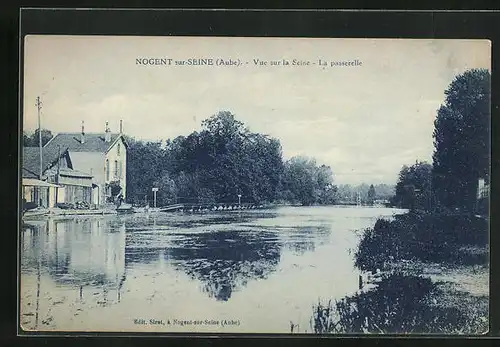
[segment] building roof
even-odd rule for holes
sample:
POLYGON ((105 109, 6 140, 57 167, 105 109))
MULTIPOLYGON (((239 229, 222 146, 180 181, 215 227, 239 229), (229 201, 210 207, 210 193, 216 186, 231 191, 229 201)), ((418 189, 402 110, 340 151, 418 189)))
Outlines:
MULTIPOLYGON (((39 178, 40 162, 40 156, 39 147, 23 147, 23 158, 22 173, 22 177, 27 178, 39 178)), ((55 147, 42 148, 42 168, 44 173, 51 165, 57 162, 59 153, 62 156, 67 152, 67 148, 61 147, 60 152, 59 149, 56 145, 55 147)))
MULTIPOLYGON (((70 151, 77 152, 99 152, 106 153, 119 138, 123 138, 122 134, 115 133, 111 133, 111 142, 105 142, 105 133, 85 133, 84 137, 85 141, 81 144, 81 133, 59 133, 50 140, 43 148, 57 149, 59 144, 62 148, 66 148, 70 151)), ((124 141, 127 147, 125 140, 124 141)))
POLYGON ((91 174, 76 170, 72 169, 65 168, 61 168, 58 173, 62 176, 72 177, 85 178, 93 178, 93 176, 91 174))
POLYGON ((61 187, 55 184, 43 181, 36 179, 27 178, 23 178, 22 181, 22 185, 24 186, 28 186, 47 187, 61 187))

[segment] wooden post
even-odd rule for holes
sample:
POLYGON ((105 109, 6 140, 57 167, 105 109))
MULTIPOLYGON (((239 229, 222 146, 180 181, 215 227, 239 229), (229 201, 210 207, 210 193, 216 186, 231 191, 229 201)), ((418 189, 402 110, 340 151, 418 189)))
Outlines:
POLYGON ((156 188, 152 188, 152 189, 154 196, 154 208, 156 208, 156 194, 158 190, 158 188, 154 187, 156 188))

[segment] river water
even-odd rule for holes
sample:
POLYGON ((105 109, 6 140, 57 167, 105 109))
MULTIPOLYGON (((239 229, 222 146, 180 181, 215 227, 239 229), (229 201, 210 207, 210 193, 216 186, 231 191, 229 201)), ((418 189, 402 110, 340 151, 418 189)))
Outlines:
POLYGON ((24 221, 20 236, 21 272, 20 322, 25 330, 54 331, 185 332, 248 333, 289 333, 294 323, 294 332, 311 332, 310 323, 313 304, 354 294, 358 289, 358 271, 353 265, 353 256, 359 237, 357 232, 372 226, 378 218, 406 212, 402 210, 383 208, 330 206, 326 207, 283 207, 267 210, 218 212, 201 214, 159 213, 150 215, 57 217, 35 221, 24 221))

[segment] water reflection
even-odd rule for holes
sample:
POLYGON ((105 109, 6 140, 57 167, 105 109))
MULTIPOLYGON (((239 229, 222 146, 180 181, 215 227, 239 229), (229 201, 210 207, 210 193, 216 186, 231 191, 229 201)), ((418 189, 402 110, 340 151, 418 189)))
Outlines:
POLYGON ((286 249, 291 251, 295 255, 303 255, 307 252, 314 252, 318 246, 323 245, 328 242, 332 229, 330 225, 308 226, 292 226, 286 227, 275 225, 276 226, 260 227, 259 230, 264 231, 277 233, 279 235, 279 239, 286 249))
POLYGON ((169 255, 173 261, 175 267, 182 270, 192 277, 203 282, 203 289, 209 296, 226 302, 234 291, 245 286, 249 280, 266 278, 271 272, 275 271, 280 259, 281 245, 275 233, 256 233, 251 230, 236 231, 232 230, 198 234, 185 234, 174 241, 169 255))
MULTIPOLYGON (((46 322, 57 312, 62 313, 50 327, 56 329, 67 326, 66 318, 75 316, 83 310, 86 316, 99 313, 93 308, 113 305, 127 316, 134 316, 150 298, 154 298, 153 307, 183 316, 184 309, 179 303, 188 300, 199 303, 188 308, 196 314, 210 309, 217 315, 241 316, 241 312, 254 312, 254 324, 260 324, 260 315, 271 317, 264 327, 277 332, 285 330, 290 317, 297 321, 310 314, 310 304, 320 297, 342 297, 358 288, 357 274, 353 273, 353 264, 347 249, 354 246, 357 239, 352 231, 372 226, 378 214, 393 212, 357 209, 287 207, 275 212, 225 212, 201 214, 165 214, 52 218, 46 220, 25 222, 23 226, 21 252, 23 323, 30 327, 48 326, 46 322)), ((88 323, 100 328, 90 317, 88 323)), ((302 321, 300 326, 306 326, 309 322, 302 321)))
POLYGON ((85 285, 102 290, 103 304, 108 304, 110 290, 116 290, 116 300, 120 301, 122 288, 126 279, 126 269, 136 264, 156 267, 158 263, 169 264, 175 269, 202 283, 202 290, 209 296, 221 301, 229 300, 233 292, 244 288, 250 280, 264 279, 277 269, 283 247, 298 255, 315 250, 316 245, 325 243, 332 229, 326 226, 305 226, 253 225, 253 221, 276 217, 274 213, 260 214, 248 214, 211 215, 201 216, 169 215, 107 218, 101 217, 52 219, 24 223, 22 259, 23 272, 46 272, 60 285, 78 287, 81 299, 85 285))
POLYGON ((92 295, 96 295, 96 288, 103 298, 99 302, 102 306, 110 303, 110 291, 117 291, 114 300, 121 301, 121 289, 126 278, 125 265, 125 225, 116 221, 111 221, 93 217, 93 218, 48 219, 43 221, 31 221, 23 223, 21 268, 24 273, 37 273, 37 299, 40 289, 41 275, 48 274, 58 285, 78 289, 79 297, 83 300, 87 287, 91 289, 92 295))
POLYGON ((261 218, 273 218, 273 214, 230 213, 215 215, 163 215, 133 218, 127 221, 126 267, 146 264, 150 267, 158 263, 167 263, 175 269, 202 283, 202 291, 216 300, 227 301, 235 290, 240 290, 251 280, 264 278, 276 268, 280 258, 281 243, 276 233, 243 226, 248 222, 261 218))

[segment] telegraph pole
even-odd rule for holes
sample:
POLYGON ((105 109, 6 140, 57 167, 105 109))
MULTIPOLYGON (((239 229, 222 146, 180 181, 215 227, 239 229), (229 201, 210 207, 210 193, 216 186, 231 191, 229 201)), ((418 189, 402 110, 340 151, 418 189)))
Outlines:
MULTIPOLYGON (((61 153, 61 149, 59 144, 58 147, 58 159, 57 170, 56 183, 59 184, 60 168, 61 153)), ((91 173, 92 175, 92 172, 91 173)))
POLYGON ((42 152, 42 144, 41 123, 41 113, 42 103, 39 96, 38 96, 36 100, 36 105, 38 112, 38 121, 39 141, 39 179, 42 180, 43 170, 43 165, 42 161, 43 157, 42 152))
MULTIPOLYGON (((58 156, 57 169, 56 180, 56 184, 59 185, 60 175, 60 169, 61 153, 61 149, 59 144, 58 147, 58 156)), ((59 195, 59 187, 57 187, 56 190, 56 204, 58 203, 59 195)))

